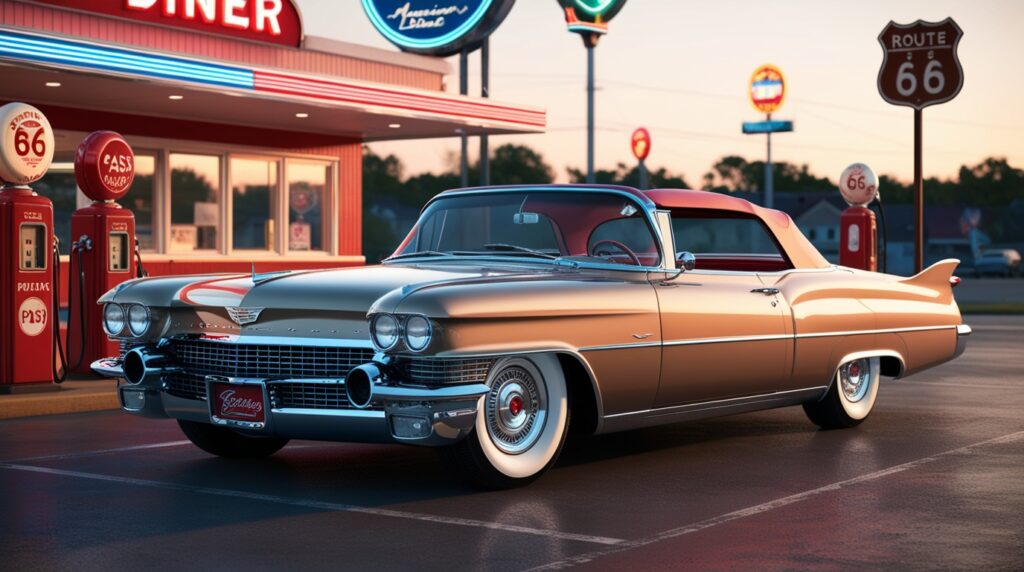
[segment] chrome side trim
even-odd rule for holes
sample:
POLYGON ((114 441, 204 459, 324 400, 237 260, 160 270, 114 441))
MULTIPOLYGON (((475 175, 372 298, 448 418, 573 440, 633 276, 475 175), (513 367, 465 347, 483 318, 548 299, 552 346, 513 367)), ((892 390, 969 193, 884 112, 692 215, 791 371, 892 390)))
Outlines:
POLYGON ((645 342, 629 343, 582 347, 578 349, 580 352, 591 351, 597 351, 623 349, 628 349, 650 347, 657 347, 662 345, 662 342, 658 341, 652 342, 645 342))
POLYGON ((593 351, 636 348, 656 346, 670 347, 674 346, 748 342, 828 337, 892 333, 900 333, 951 329, 955 327, 959 330, 960 326, 932 326, 901 328, 858 330, 810 333, 791 335, 787 334, 779 335, 735 336, 728 337, 700 338, 681 340, 668 340, 661 342, 649 342, 616 344, 582 347, 579 351, 593 351))
POLYGON ((767 398, 787 396, 786 395, 807 393, 812 391, 821 392, 828 390, 826 386, 816 387, 763 394, 703 402, 687 404, 630 412, 608 415, 606 419, 622 418, 631 416, 651 414, 661 415, 670 414, 677 411, 727 406, 732 404, 755 401, 763 401, 767 398))
POLYGON ((829 389, 823 385, 809 388, 697 403, 688 404, 609 415, 604 418, 603 432, 607 433, 712 417, 796 405, 819 398, 829 389))
POLYGON ((956 326, 957 334, 959 336, 964 336, 971 335, 973 331, 969 325, 965 324, 961 324, 956 326))
POLYGON ((662 344, 665 346, 672 346, 710 344, 720 343, 741 342, 767 341, 778 340, 788 340, 794 337, 791 335, 784 334, 782 335, 765 335, 743 336, 712 338, 701 338, 689 340, 679 340, 667 341, 662 344))
POLYGON ((944 325, 940 326, 930 326, 899 328, 877 329, 863 330, 843 331, 797 334, 796 339, 805 338, 857 335, 892 333, 904 333, 922 331, 932 331, 937 330, 952 329, 957 326, 949 325, 944 325))

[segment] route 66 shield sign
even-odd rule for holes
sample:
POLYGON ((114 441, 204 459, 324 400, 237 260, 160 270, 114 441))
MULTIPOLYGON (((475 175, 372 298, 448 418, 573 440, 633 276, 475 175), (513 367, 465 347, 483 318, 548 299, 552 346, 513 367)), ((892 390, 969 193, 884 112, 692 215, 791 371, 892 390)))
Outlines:
POLYGON ((892 104, 912 107, 919 110, 931 105, 943 103, 954 98, 962 88, 964 76, 957 52, 957 48, 963 32, 953 19, 948 18, 940 22, 925 22, 920 20, 906 25, 890 21, 878 37, 884 53, 882 65, 878 75, 878 89, 883 99, 892 104))

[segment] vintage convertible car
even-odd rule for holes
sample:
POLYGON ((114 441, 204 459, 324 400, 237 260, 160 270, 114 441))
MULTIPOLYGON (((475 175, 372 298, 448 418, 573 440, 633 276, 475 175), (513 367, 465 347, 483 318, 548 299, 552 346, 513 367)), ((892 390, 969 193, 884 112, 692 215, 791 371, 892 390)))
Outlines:
POLYGON ((142 279, 123 284, 101 297, 107 333, 121 343, 121 355, 94 362, 95 372, 127 380, 118 388, 124 410, 147 417, 177 419, 186 437, 207 452, 232 458, 272 455, 292 438, 436 446, 469 477, 491 488, 513 486, 534 480, 555 462, 568 432, 595 434, 782 406, 802 405, 811 421, 823 428, 852 427, 867 417, 876 401, 880 376, 900 378, 955 358, 971 330, 962 321, 952 291, 957 260, 945 260, 910 278, 832 266, 809 243, 786 214, 717 193, 683 190, 637 190, 625 187, 560 185, 474 188, 444 192, 429 202, 409 236, 382 265, 361 268, 243 275, 179 276, 142 279))

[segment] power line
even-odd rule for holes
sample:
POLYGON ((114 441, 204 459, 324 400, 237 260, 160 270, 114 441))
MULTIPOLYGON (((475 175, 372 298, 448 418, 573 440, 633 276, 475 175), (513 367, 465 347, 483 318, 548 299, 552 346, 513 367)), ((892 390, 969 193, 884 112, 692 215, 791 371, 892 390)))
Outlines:
MULTIPOLYGON (((600 79, 600 83, 643 91, 656 92, 735 101, 746 101, 745 96, 669 87, 612 79, 600 79)), ((870 114, 892 118, 906 116, 896 111, 886 111, 804 98, 790 97, 791 101, 813 106, 817 106, 851 112, 870 114)), ((930 122, 963 126, 1016 131, 1024 131, 1024 125, 1002 124, 953 119, 931 118, 930 122)), ((574 74, 495 74, 507 77, 536 78, 558 78, 566 80, 578 77, 574 74)), ((567 80, 563 85, 568 85, 575 82, 567 80)))

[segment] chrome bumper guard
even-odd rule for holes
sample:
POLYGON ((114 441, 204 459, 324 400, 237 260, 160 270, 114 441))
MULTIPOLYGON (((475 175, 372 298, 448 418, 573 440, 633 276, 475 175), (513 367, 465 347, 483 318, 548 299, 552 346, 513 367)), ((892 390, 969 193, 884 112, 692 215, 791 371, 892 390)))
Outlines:
MULTIPOLYGON (((238 426, 232 428, 241 432, 301 439, 378 443, 395 442, 429 446, 440 446, 455 443, 470 433, 475 425, 478 400, 490 391, 486 384, 455 385, 434 388, 390 382, 373 384, 373 401, 384 409, 318 409, 270 407, 264 427, 257 429, 238 426)), ((147 381, 137 384, 124 383, 117 386, 122 410, 139 416, 153 418, 172 418, 209 423, 214 422, 208 400, 187 399, 167 392, 163 383, 151 383, 147 381)), ((99 375, 110 378, 125 378, 121 359, 112 357, 99 359, 91 364, 91 369, 99 375)), ((308 381, 302 379, 288 380, 275 380, 274 384, 308 381)))
POLYGON ((964 351, 966 347, 966 338, 972 334, 972 329, 969 325, 961 324, 956 327, 957 337, 956 347, 954 357, 959 357, 964 351))

